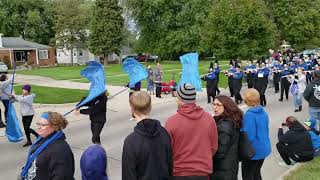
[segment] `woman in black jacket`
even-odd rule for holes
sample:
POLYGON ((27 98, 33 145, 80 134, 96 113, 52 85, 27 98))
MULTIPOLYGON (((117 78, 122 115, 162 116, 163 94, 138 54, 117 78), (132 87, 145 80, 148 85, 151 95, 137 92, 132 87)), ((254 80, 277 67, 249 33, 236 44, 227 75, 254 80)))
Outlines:
POLYGON ((215 97, 217 98, 213 101, 214 118, 217 124, 218 134, 218 149, 217 153, 213 156, 213 173, 210 177, 210 180, 235 180, 237 179, 239 164, 238 145, 239 147, 239 135, 243 117, 243 113, 242 112, 231 98, 221 95, 215 97))
POLYGON ((30 149, 26 163, 22 170, 21 179, 26 180, 73 180, 74 172, 74 158, 73 153, 69 145, 65 140, 66 138, 61 129, 65 129, 68 123, 64 117, 58 113, 54 112, 49 112, 42 114, 40 119, 37 123, 38 128, 37 131, 40 137, 30 149))
POLYGON ((276 145, 278 151, 284 162, 279 162, 279 165, 285 167, 292 165, 292 161, 299 162, 304 162, 312 160, 314 157, 314 152, 312 144, 312 141, 308 131, 295 117, 291 116, 289 116, 286 120, 286 125, 287 125, 289 129, 284 135, 283 131, 283 127, 280 127, 278 131, 278 138, 279 142, 276 145))

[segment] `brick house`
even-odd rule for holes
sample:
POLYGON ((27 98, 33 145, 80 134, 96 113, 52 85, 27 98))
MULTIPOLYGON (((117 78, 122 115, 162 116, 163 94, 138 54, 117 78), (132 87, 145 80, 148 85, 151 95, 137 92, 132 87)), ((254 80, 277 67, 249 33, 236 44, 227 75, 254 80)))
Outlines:
POLYGON ((0 61, 1 61, 12 67, 14 61, 18 65, 26 64, 29 66, 35 67, 44 66, 54 66, 56 63, 56 49, 52 47, 33 42, 27 41, 22 38, 18 37, 3 37, 0 33, 0 61))

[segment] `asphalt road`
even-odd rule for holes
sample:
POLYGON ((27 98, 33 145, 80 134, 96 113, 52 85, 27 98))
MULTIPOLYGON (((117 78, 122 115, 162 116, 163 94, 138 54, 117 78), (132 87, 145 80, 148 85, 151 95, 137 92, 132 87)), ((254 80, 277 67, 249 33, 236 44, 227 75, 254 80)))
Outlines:
MULTIPOLYGON (((135 122, 129 121, 130 116, 129 107, 123 107, 120 109, 113 109, 114 111, 109 111, 107 115, 107 123, 101 135, 102 143, 107 151, 108 159, 108 174, 112 180, 121 180, 121 158, 123 143, 126 136, 133 131, 133 127, 135 126, 135 122)), ((275 148, 275 145, 277 141, 277 130, 283 120, 289 115, 295 115, 302 121, 308 118, 308 109, 306 106, 306 102, 304 102, 303 111, 298 113, 293 112, 294 109, 291 96, 289 101, 278 102, 279 94, 275 94, 273 89, 268 89, 266 94, 267 100, 267 105, 266 109, 269 114, 270 122, 270 133, 272 144, 272 153, 266 160, 262 168, 263 180, 274 180, 287 170, 277 165, 280 158, 275 148)), ((25 161, 28 148, 21 148, 24 142, 14 143, 9 143, 5 137, 0 137, 0 179, 7 180, 16 179, 25 161)), ((81 155, 84 149, 90 145, 91 145, 91 135, 89 121, 87 118, 80 118, 78 120, 71 122, 65 131, 67 140, 72 147, 75 156, 76 168, 75 176, 76 180, 81 179, 80 166, 79 164, 81 155)), ((152 113, 152 117, 160 120, 163 124, 169 116, 173 115, 176 111, 177 107, 175 99, 153 105, 152 113)), ((205 95, 197 98, 197 100, 199 105, 212 114, 211 105, 207 104, 205 95)), ((110 100, 107 105, 112 108, 112 100, 110 100)), ((239 106, 245 111, 246 109, 244 104, 239 106)), ((228 95, 226 90, 221 93, 228 95)), ((241 176, 239 170, 239 178, 241 176)))

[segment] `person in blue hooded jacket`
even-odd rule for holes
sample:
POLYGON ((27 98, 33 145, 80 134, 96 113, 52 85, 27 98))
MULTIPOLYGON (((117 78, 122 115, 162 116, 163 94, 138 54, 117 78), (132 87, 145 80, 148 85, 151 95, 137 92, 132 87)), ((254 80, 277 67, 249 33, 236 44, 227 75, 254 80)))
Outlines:
POLYGON ((107 166, 107 157, 106 152, 102 146, 96 144, 92 145, 85 150, 82 155, 80 161, 80 167, 82 176, 82 180, 108 180, 108 177, 106 172, 107 166))
POLYGON ((315 128, 316 122, 316 120, 311 118, 312 119, 308 119, 310 120, 304 122, 304 126, 308 131, 311 138, 312 143, 314 151, 314 156, 320 156, 320 141, 319 130, 318 132, 315 128))
POLYGON ((259 105, 260 101, 260 96, 258 90, 252 89, 247 89, 244 93, 243 98, 245 102, 249 108, 244 116, 242 127, 242 131, 247 133, 249 141, 250 141, 252 146, 256 151, 255 156, 252 157, 251 160, 242 161, 242 176, 243 180, 255 180, 262 179, 261 174, 261 168, 263 164, 264 160, 271 152, 271 146, 269 132, 269 118, 267 113, 262 106, 259 105))

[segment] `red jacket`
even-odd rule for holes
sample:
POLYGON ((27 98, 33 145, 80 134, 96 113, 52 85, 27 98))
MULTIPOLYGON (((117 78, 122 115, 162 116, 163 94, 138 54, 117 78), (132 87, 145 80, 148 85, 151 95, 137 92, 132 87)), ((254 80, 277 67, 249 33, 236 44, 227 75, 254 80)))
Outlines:
POLYGON ((174 165, 173 172, 173 176, 206 176, 212 173, 212 157, 216 152, 218 148, 218 139, 217 128, 215 122, 213 118, 210 114, 206 112, 200 107, 195 104, 186 104, 178 109, 177 114, 173 115, 166 121, 165 126, 171 137, 173 156, 174 165))

